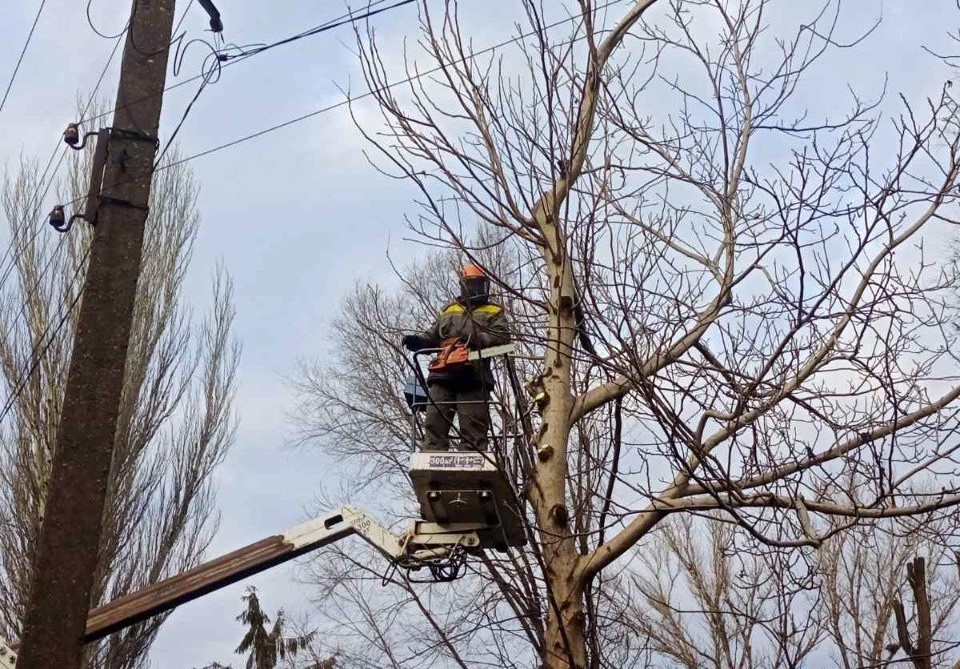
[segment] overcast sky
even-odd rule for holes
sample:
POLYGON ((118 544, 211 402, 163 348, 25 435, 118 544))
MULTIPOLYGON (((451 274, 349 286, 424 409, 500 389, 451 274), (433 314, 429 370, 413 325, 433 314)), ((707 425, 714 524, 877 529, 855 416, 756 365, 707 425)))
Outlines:
MULTIPOLYGON (((345 107, 191 163, 200 188, 201 228, 188 284, 189 300, 202 310, 209 294, 209 276, 221 261, 236 281, 237 335, 243 345, 237 404, 240 423, 237 441, 218 475, 222 525, 210 552, 211 557, 303 521, 328 464, 315 451, 288 448, 294 399, 284 379, 294 371, 298 359, 321 356, 325 330, 342 294, 356 281, 390 279, 385 253, 400 261, 421 250, 404 240, 403 213, 413 211, 414 189, 376 173, 363 156, 364 145, 345 107)), ((223 79, 202 95, 179 137, 182 152, 189 155, 343 99, 343 90, 363 91, 352 31, 342 28, 264 54, 224 70, 223 79)), ((89 28, 82 1, 49 0, 0 120, 0 160, 9 165, 21 154, 46 159, 72 116, 76 91, 90 91, 114 44, 89 28)), ((865 26, 882 14, 883 24, 860 49, 830 63, 830 73, 819 93, 810 97, 811 108, 833 110, 847 84, 874 95, 889 76, 889 91, 918 95, 938 88, 942 71, 919 48, 924 43, 947 49, 946 31, 960 19, 953 0, 900 1, 858 0, 847 3, 846 22, 865 26)), ((194 667, 212 661, 237 662, 232 650, 241 636, 235 617, 245 585, 256 584, 267 607, 295 612, 309 607, 309 593, 297 584, 295 566, 285 566, 180 608, 170 618, 152 651, 155 667, 194 667)), ((219 0, 229 42, 269 42, 319 24, 345 11, 343 0, 219 0)), ((515 0, 463 0, 465 23, 478 49, 515 35, 512 21, 520 17, 515 0)), ((38 0, 0 0, 0 82, 4 87, 37 9, 38 0)), ((404 40, 416 39, 416 7, 410 4, 373 20, 396 64, 401 62, 404 40)), ((117 33, 125 22, 130 0, 95 0, 90 13, 101 32, 117 33)), ((167 95, 161 137, 170 131, 195 89, 190 84, 167 95)), ((205 36, 206 16, 193 5, 183 25, 191 36, 205 36)), ((196 74, 204 52, 199 46, 186 53, 181 79, 196 74)), ((116 87, 116 61, 106 76, 103 90, 109 94, 116 87)), ((561 2, 546 1, 547 13, 562 17, 561 2)), ((808 3, 781 2, 782 12, 808 3)), ((360 118, 373 120, 366 107, 360 106, 360 118)))

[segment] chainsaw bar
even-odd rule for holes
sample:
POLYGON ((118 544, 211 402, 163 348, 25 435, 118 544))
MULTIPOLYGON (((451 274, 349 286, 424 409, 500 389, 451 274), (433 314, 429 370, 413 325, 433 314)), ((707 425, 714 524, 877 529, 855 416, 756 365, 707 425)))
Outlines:
POLYGON ((486 359, 498 356, 516 354, 516 349, 514 344, 506 344, 504 345, 496 346, 470 352, 467 359, 473 361, 475 360, 486 359))

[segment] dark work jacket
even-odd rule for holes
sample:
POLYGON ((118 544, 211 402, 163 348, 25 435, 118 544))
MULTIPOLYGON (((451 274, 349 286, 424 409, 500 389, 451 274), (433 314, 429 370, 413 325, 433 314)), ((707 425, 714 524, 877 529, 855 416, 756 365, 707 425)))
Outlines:
MULTIPOLYGON (((478 350, 505 344, 510 341, 509 327, 504 309, 498 305, 487 302, 469 306, 464 301, 458 301, 446 306, 439 314, 437 320, 431 328, 420 335, 429 348, 440 348, 446 340, 459 339, 464 342, 470 350, 478 350)), ((468 388, 480 385, 492 387, 493 383, 489 360, 480 360, 461 365, 452 366, 440 371, 431 371, 428 378, 428 383, 441 382, 451 385, 468 388)))

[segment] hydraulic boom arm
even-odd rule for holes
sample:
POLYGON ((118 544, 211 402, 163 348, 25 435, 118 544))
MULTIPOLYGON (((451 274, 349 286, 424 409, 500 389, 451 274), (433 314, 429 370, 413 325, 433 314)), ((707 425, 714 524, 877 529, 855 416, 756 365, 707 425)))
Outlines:
POLYGON ((208 562, 188 571, 123 597, 91 611, 87 621, 85 641, 91 642, 150 617, 170 610, 181 604, 356 533, 390 561, 404 568, 411 569, 442 563, 457 551, 477 547, 479 540, 473 526, 441 527, 431 523, 418 522, 400 539, 371 517, 356 508, 345 506, 333 512, 299 525, 286 532, 263 539, 208 562))

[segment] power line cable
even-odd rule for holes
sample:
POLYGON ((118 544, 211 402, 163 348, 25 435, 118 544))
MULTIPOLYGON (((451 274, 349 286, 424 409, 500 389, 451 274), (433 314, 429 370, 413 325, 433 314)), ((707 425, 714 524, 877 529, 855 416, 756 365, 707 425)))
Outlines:
MULTIPOLYGON (((377 90, 371 90, 290 119, 175 161, 154 168, 151 173, 162 171, 235 146, 345 106, 352 103, 412 82, 441 71, 453 64, 462 64, 535 35, 578 19, 579 17, 571 16, 534 29, 449 62, 387 84, 377 90)), ((597 7, 598 11, 608 8, 624 0, 612 0, 597 7)), ((144 173, 104 188, 113 188, 148 174, 144 173)), ((85 196, 66 202, 63 207, 72 205, 82 200, 85 196)), ((571 43, 577 43, 585 37, 572 38, 571 43)))
POLYGON ((394 4, 376 9, 369 8, 365 13, 353 16, 351 11, 349 16, 331 23, 325 24, 277 41, 242 51, 237 56, 228 56, 226 60, 262 53, 271 49, 281 46, 343 26, 406 5, 411 4, 417 0, 398 0, 394 4))
POLYGON ((41 0, 39 7, 26 39, 3 96, 2 100, 0 100, 0 110, 1 112, 6 102, 30 44, 47 0, 41 0))
MULTIPOLYGON (((240 144, 348 105, 352 103, 412 82, 441 71, 450 66, 467 62, 535 35, 541 31, 549 30, 576 19, 578 17, 569 17, 540 27, 472 53, 456 60, 429 69, 385 85, 378 89, 372 89, 357 95, 279 123, 181 159, 162 167, 165 169, 203 157, 240 144)), ((606 4, 599 6, 598 10, 605 9, 623 0, 611 0, 606 4)), ((576 37, 574 43, 584 38, 576 37)))
MULTIPOLYGON (((0 412, 0 426, 16 403, 29 381, 38 369, 40 364, 53 342, 63 329, 68 319, 79 302, 83 293, 82 289, 77 289, 71 303, 63 310, 60 318, 55 328, 47 339, 47 335, 50 330, 53 321, 48 322, 43 332, 34 345, 30 354, 32 362, 28 371, 23 375, 0 412), (41 352, 40 347, 45 338, 46 339, 41 352)), ((86 251, 78 264, 77 269, 70 284, 70 288, 74 288, 90 254, 92 243, 87 246, 86 251)))
POLYGON ((158 167, 172 145, 186 121, 191 111, 208 84, 218 82, 220 75, 220 65, 218 60, 214 59, 211 64, 211 68, 206 73, 203 80, 190 101, 187 105, 173 131, 154 162, 154 166, 158 167))
MULTIPOLYGON (((70 149, 65 146, 61 147, 62 140, 58 139, 57 143, 42 173, 38 187, 42 192, 36 201, 39 209, 46 197, 53 183, 67 153, 70 149), (46 181, 49 170, 59 151, 60 157, 50 176, 50 180, 46 181)), ((12 257, 14 250, 20 248, 27 243, 32 243, 45 228, 42 219, 29 240, 13 238, 4 255, 0 260, 1 268, 9 258, 10 262, 0 278, 0 289, 2 289, 9 277, 15 265, 15 261, 12 257)), ((93 90, 80 116, 85 114, 93 104, 100 87, 121 43, 121 39, 118 37, 106 62, 101 70, 93 90)), ((38 275, 38 286, 43 274, 38 275)))
MULTIPOLYGON (((224 53, 227 57, 227 61, 221 61, 221 70, 228 67, 235 65, 263 52, 259 47, 270 46, 265 44, 256 44, 240 46, 229 44, 223 47, 220 51, 233 50, 240 52, 235 55, 224 53)), ((161 95, 206 77, 206 70, 189 78, 166 87, 160 92, 152 93, 128 102, 127 105, 133 105, 156 96, 161 95)), ((337 27, 345 25, 354 13, 350 11, 300 34, 310 33, 310 36, 327 31, 320 29, 335 23, 337 27)), ((368 11, 390 0, 375 0, 367 5, 368 11)), ((107 114, 103 113, 89 118, 83 118, 77 123, 81 123, 97 120, 107 114)), ((356 16, 353 21, 360 20, 364 16, 356 16)))
POLYGON ((177 38, 178 45, 174 60, 174 75, 179 71, 187 50, 191 44, 198 42, 205 44, 210 48, 210 53, 204 60, 201 74, 181 83, 187 83, 202 77, 202 81, 186 108, 155 162, 157 168, 175 140, 198 99, 208 85, 219 81, 223 68, 231 62, 238 62, 272 49, 349 24, 372 17, 378 14, 415 2, 417 0, 399 0, 390 5, 378 7, 388 0, 379 0, 369 4, 365 12, 355 15, 352 10, 348 13, 290 37, 268 44, 239 47, 232 45, 225 47, 238 50, 236 54, 226 53, 224 49, 217 49, 204 40, 192 40, 181 47, 183 35, 177 38))
POLYGON ((193 5, 195 0, 190 0, 187 5, 182 14, 178 22, 174 28, 172 34, 177 35, 189 12, 193 5))

